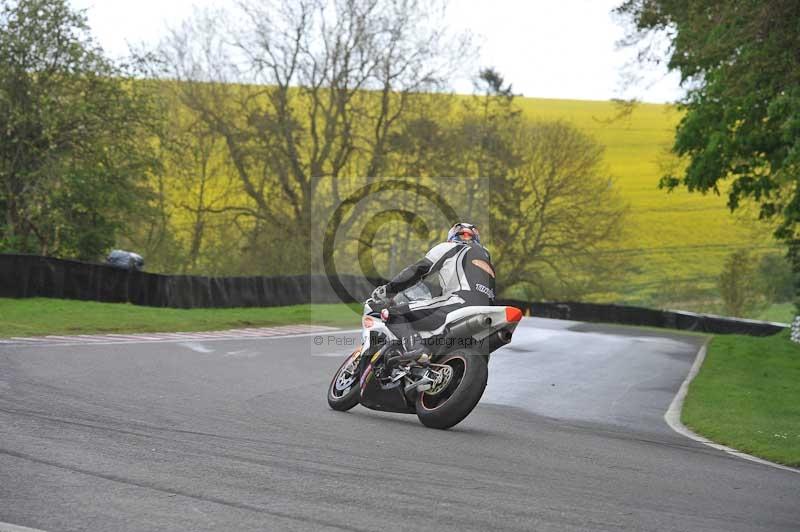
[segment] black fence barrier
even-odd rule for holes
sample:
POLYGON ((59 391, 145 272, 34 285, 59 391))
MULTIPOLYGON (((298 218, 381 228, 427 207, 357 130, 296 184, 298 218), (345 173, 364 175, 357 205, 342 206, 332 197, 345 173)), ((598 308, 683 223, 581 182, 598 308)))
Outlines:
MULTIPOLYGON (((28 255, 0 254, 0 297, 24 298, 43 297, 114 302, 127 302, 144 306, 186 308, 264 307, 312 303, 336 303, 341 301, 325 275, 308 275, 261 277, 220 277, 165 275, 119 269, 105 265, 28 255)), ((781 332, 785 325, 678 311, 658 310, 640 307, 572 302, 529 302, 517 300, 499 300, 498 304, 511 305, 521 308, 532 316, 588 322, 597 322, 676 329, 708 333, 739 334, 765 336, 781 332)), ((365 300, 379 281, 356 276, 343 275, 338 278, 355 303, 365 300)))
MULTIPOLYGON (((31 297, 43 297, 112 302, 127 302, 144 306, 186 308, 265 307, 312 303, 335 303, 340 301, 325 275, 306 275, 263 277, 215 277, 180 275, 165 275, 119 269, 106 265, 28 255, 0 254, 0 297, 24 298, 31 297)), ((365 301, 375 285, 362 277, 342 275, 339 279, 354 301, 365 301)))
POLYGON ((755 336, 767 336, 775 334, 785 329, 786 325, 775 323, 726 317, 682 311, 660 310, 641 307, 573 302, 528 302, 517 300, 498 300, 498 304, 516 306, 532 316, 585 322, 608 323, 666 328, 705 333, 726 334, 741 334, 755 336))

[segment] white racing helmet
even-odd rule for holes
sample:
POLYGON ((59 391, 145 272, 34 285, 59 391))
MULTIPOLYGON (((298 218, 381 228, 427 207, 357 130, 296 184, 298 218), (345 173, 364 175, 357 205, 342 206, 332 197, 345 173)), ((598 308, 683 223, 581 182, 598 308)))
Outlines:
POLYGON ((466 243, 473 243, 481 244, 480 239, 480 235, 477 227, 473 224, 462 222, 460 222, 453 225, 448 232, 447 241, 449 242, 466 243))

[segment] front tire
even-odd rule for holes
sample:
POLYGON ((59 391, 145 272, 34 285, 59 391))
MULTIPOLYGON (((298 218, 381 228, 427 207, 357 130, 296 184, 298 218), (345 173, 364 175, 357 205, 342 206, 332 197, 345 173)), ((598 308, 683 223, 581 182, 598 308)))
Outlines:
POLYGON ((488 368, 485 357, 477 352, 472 350, 465 349, 452 352, 435 363, 450 368, 444 372, 449 374, 448 380, 438 387, 419 393, 416 402, 416 411, 419 419, 426 427, 441 429, 447 429, 459 423, 472 411, 479 401, 487 384, 488 368))
POLYGON ((346 411, 351 409, 359 403, 359 397, 360 393, 358 369, 361 353, 360 349, 352 353, 337 370, 329 386, 327 397, 329 406, 333 409, 339 411, 346 411))

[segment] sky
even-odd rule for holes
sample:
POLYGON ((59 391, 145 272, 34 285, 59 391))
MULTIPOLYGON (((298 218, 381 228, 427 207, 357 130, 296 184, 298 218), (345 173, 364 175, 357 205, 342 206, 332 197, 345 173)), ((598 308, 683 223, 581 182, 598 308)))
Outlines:
MULTIPOLYGON (((622 0, 450 0, 448 12, 443 23, 456 31, 468 31, 473 34, 480 48, 479 66, 496 68, 512 84, 514 93, 529 97, 593 100, 605 100, 621 97, 634 97, 647 102, 663 103, 677 100, 682 95, 677 74, 654 70, 643 73, 644 80, 626 91, 622 91, 622 69, 632 58, 632 50, 618 50, 616 43, 625 31, 609 12, 622 0)), ((221 7, 233 3, 217 0, 70 0, 73 7, 86 10, 93 34, 101 46, 112 56, 125 56, 129 44, 155 44, 167 31, 192 14, 194 7, 221 7)), ((469 92, 472 84, 467 78, 453 82, 456 92, 469 92)))

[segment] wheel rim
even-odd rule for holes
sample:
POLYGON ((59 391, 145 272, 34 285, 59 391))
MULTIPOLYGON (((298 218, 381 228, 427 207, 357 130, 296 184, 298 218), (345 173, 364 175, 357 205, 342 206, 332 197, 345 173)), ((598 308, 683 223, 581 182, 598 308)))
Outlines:
POLYGON ((424 392, 421 397, 422 406, 428 410, 433 410, 439 407, 449 400, 458 388, 464 376, 466 368, 466 360, 459 356, 447 360, 441 370, 445 377, 441 382, 437 382, 431 389, 424 392))
POLYGON ((340 398, 347 394, 357 379, 356 372, 358 356, 353 356, 350 360, 343 365, 339 371, 334 382, 331 392, 332 396, 336 398, 340 398))

